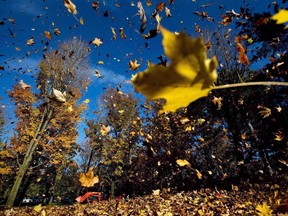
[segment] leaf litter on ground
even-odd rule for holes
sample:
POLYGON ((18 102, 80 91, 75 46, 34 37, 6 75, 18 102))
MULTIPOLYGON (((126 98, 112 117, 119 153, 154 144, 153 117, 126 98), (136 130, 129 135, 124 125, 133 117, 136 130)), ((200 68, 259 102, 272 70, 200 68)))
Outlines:
POLYGON ((265 183, 251 184, 247 183, 237 186, 231 185, 229 189, 206 188, 202 188, 188 192, 168 193, 166 189, 161 189, 159 195, 153 194, 131 198, 125 198, 118 200, 105 200, 98 202, 83 204, 76 204, 67 206, 56 205, 42 206, 40 211, 35 211, 35 207, 22 207, 4 208, 0 209, 0 215, 7 215, 11 216, 18 215, 27 216, 29 215, 34 216, 43 214, 50 215, 111 215, 111 213, 114 215, 228 215, 288 215, 288 196, 287 192, 288 186, 287 181, 283 181, 278 184, 269 184, 265 183))

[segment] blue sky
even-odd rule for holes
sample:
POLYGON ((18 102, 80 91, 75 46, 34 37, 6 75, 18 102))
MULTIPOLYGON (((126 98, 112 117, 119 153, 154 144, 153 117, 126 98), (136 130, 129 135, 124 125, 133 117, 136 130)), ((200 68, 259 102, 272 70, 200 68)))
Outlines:
MULTIPOLYGON (((0 0, 1 11, 0 20, 0 66, 4 67, 4 70, 0 70, 1 96, 4 100, 2 101, 5 109, 8 130, 15 126, 10 124, 13 119, 13 105, 8 99, 7 92, 11 90, 13 85, 23 79, 25 83, 35 86, 35 75, 38 69, 38 65, 43 55, 43 49, 46 45, 47 50, 56 49, 61 42, 77 37, 88 43, 95 38, 100 38, 103 44, 98 47, 90 45, 92 52, 90 53, 91 83, 83 99, 90 98, 90 111, 97 109, 97 101, 104 87, 115 86, 120 83, 124 83, 121 90, 125 92, 133 92, 132 86, 129 82, 131 75, 135 73, 129 69, 128 64, 129 60, 137 59, 141 66, 138 71, 145 70, 147 66, 146 61, 159 62, 157 57, 164 53, 161 44, 161 34, 151 39, 144 39, 139 32, 141 22, 138 15, 137 0, 111 0, 99 1, 99 10, 92 9, 92 0, 71 0, 77 7, 78 14, 74 16, 65 8, 62 0, 0 0), (120 38, 119 33, 119 28, 124 28, 126 39, 120 38), (111 27, 116 29, 117 37, 116 41, 112 39, 111 27), (104 76, 100 79, 93 75, 95 68, 104 76), (48 41, 43 32, 48 30, 52 35, 52 39, 48 41), (33 37, 35 42, 33 46, 26 45, 27 40, 33 37), (55 28, 59 28, 61 33, 58 37, 52 33, 55 28), (81 17, 85 21, 83 26, 78 21, 81 17), (103 61, 104 65, 97 65, 98 61, 103 61), (104 11, 108 11, 108 17, 104 16, 104 11), (46 41, 50 44, 45 45, 46 41)), ((221 0, 215 1, 193 0, 175 0, 173 4, 169 5, 167 0, 163 0, 171 12, 172 18, 166 17, 164 11, 160 13, 162 25, 172 31, 179 31, 184 30, 191 35, 195 35, 195 25, 200 25, 201 29, 208 29, 212 31, 217 28, 217 22, 221 21, 221 15, 233 9, 236 13, 243 4, 242 0, 221 0), (205 11, 216 20, 212 22, 202 21, 193 11, 205 11), (207 4, 211 6, 202 7, 207 4), (220 4, 224 7, 219 8, 220 4)), ((142 0, 148 21, 145 34, 156 27, 156 20, 150 18, 157 4, 161 2, 153 0, 150 8, 146 4, 147 0, 142 0)), ((266 0, 248 0, 249 8, 254 8, 255 11, 267 11, 267 5, 273 1, 266 0)))

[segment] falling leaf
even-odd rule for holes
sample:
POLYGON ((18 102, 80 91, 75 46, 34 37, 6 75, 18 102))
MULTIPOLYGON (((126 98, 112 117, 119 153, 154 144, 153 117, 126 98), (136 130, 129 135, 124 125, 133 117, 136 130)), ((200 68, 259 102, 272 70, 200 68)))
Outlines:
POLYGON ((192 39, 183 33, 175 34, 170 32, 162 27, 160 29, 163 35, 163 44, 165 55, 171 59, 171 64, 167 67, 160 65, 150 64, 147 70, 139 73, 132 77, 132 82, 136 91, 142 93, 149 99, 155 99, 162 98, 166 99, 166 103, 162 110, 175 112, 178 108, 187 106, 192 102, 202 97, 207 96, 217 78, 216 68, 217 66, 216 56, 211 59, 207 59, 205 51, 205 47, 202 39, 192 39))
POLYGON ((251 44, 255 41, 251 38, 250 38, 246 41, 251 44))
POLYGON ((141 2, 139 0, 137 3, 138 10, 139 8, 138 12, 140 17, 141 23, 140 31, 142 34, 145 30, 147 22, 147 19, 144 8, 143 7, 141 2))
POLYGON ((34 38, 32 37, 29 39, 28 39, 26 43, 28 46, 32 46, 34 43, 34 38))
POLYGON ((265 201, 262 205, 257 205, 256 208, 257 212, 258 210, 257 215, 260 216, 268 216, 272 215, 272 210, 270 209, 270 205, 269 207, 265 201))
POLYGON ((101 39, 95 38, 94 39, 91 43, 97 46, 97 47, 101 45, 102 44, 104 43, 100 40, 101 39))
POLYGON ((203 32, 200 28, 200 26, 198 25, 195 26, 195 31, 199 33, 203 32))
POLYGON ((85 99, 83 102, 87 104, 90 102, 90 99, 85 99))
POLYGON ((115 30, 116 29, 111 27, 111 30, 113 35, 112 39, 114 39, 114 41, 117 37, 115 30))
POLYGON ((233 183, 231 186, 233 191, 239 191, 239 190, 238 186, 234 186, 233 183))
POLYGON ((223 101, 222 97, 218 97, 218 98, 214 96, 213 95, 213 100, 212 101, 214 105, 217 105, 217 108, 218 110, 221 109, 222 105, 222 101, 223 101))
POLYGON ((183 159, 179 159, 175 161, 177 162, 176 163, 180 166, 187 166, 185 165, 190 166, 190 164, 187 160, 183 159))
POLYGON ((221 23, 225 26, 226 26, 232 22, 233 18, 231 15, 231 14, 226 13, 226 15, 222 15, 222 22, 221 23))
POLYGON ((22 81, 24 80, 22 80, 21 79, 19 83, 21 88, 25 90, 26 89, 32 88, 32 86, 31 85, 27 85, 27 84, 22 81))
POLYGON ((60 28, 55 28, 54 31, 53 31, 56 36, 59 36, 61 33, 59 29, 60 28))
POLYGON ((278 161, 288 167, 288 163, 284 160, 278 160, 278 161))
POLYGON ((44 31, 44 34, 47 39, 50 40, 52 39, 52 36, 50 32, 48 31, 44 31))
POLYGON ((152 0, 147 0, 146 3, 146 4, 148 7, 152 5, 152 0))
POLYGON ((246 133, 242 133, 241 135, 241 139, 244 140, 247 138, 247 134, 246 133))
POLYGON ((191 121, 189 120, 191 119, 185 118, 184 118, 180 120, 181 124, 185 124, 191 121))
POLYGON ((272 20, 276 20, 276 24, 282 24, 288 22, 288 10, 284 9, 281 9, 278 13, 274 14, 271 18, 272 20))
POLYGON ((80 173, 80 177, 79 180, 82 186, 85 187, 92 187, 97 183, 99 182, 99 177, 97 176, 94 177, 93 168, 92 166, 91 169, 90 167, 87 173, 80 173))
POLYGON ((120 28, 119 31, 120 37, 125 39, 126 37, 126 35, 124 33, 124 28, 120 28))
POLYGON ((15 25, 15 19, 13 18, 8 18, 8 20, 11 24, 15 25))
POLYGON ((100 131, 101 135, 105 136, 106 135, 110 132, 110 126, 108 125, 109 126, 102 125, 100 129, 100 131))
POLYGON ((142 64, 138 64, 136 59, 134 60, 132 62, 132 59, 129 63, 129 67, 131 71, 132 70, 136 71, 141 65, 142 64))
POLYGON ((261 114, 263 118, 269 117, 271 114, 271 109, 266 107, 258 106, 260 107, 256 107, 262 110, 259 111, 260 116, 261 114))
POLYGON ((147 35, 143 34, 142 33, 142 37, 145 37, 143 38, 148 39, 156 37, 158 33, 158 30, 156 29, 153 29, 149 30, 149 31, 147 35))
POLYGON ((66 92, 63 93, 58 90, 53 88, 53 95, 55 99, 59 102, 64 103, 66 102, 66 98, 65 98, 66 96, 66 92))
POLYGON ((169 8, 165 7, 165 11, 166 17, 172 17, 172 16, 171 12, 169 8))
POLYGON ((165 3, 163 2, 161 2, 157 4, 156 9, 159 11, 163 11, 163 10, 165 7, 165 3))
POLYGON ((15 38, 15 35, 9 27, 8 30, 10 34, 11 37, 14 38, 15 38))
POLYGON ((196 176, 197 174, 198 179, 202 179, 202 174, 198 169, 194 170, 196 171, 196 176))
POLYGON ((200 119, 197 119, 197 124, 201 124, 200 125, 204 123, 206 120, 202 118, 198 118, 200 119))
POLYGON ((159 31, 162 18, 158 13, 155 17, 155 18, 157 22, 157 29, 156 27, 157 31, 159 31))
POLYGON ((159 196, 160 194, 160 189, 155 189, 157 190, 152 190, 152 194, 155 196, 159 196))
POLYGON ((244 65, 249 65, 249 61, 246 54, 246 51, 243 47, 240 42, 237 42, 236 45, 237 45, 237 49, 239 62, 240 62, 244 65))
POLYGON ((92 6, 96 11, 99 7, 99 1, 93 1, 92 4, 92 6))
POLYGON ((200 137, 197 139, 202 142, 206 141, 205 140, 204 138, 200 137))
POLYGON ((103 14, 104 17, 108 17, 109 15, 108 11, 105 11, 103 14))
POLYGON ((79 23, 82 25, 84 25, 84 19, 82 17, 79 19, 79 23))
POLYGON ((282 141, 284 139, 284 135, 283 132, 279 131, 275 133, 274 132, 275 137, 274 140, 278 141, 282 141))
POLYGON ((73 15, 77 14, 77 12, 75 4, 72 3, 71 0, 62 0, 64 1, 64 5, 70 13, 75 14, 73 15))
POLYGON ((124 110, 119 110, 118 113, 123 114, 124 112, 124 110))
POLYGON ((94 75, 100 78, 102 76, 98 70, 94 70, 94 75))
POLYGON ((282 107, 278 105, 278 106, 274 108, 277 110, 277 112, 281 112, 282 111, 282 107))

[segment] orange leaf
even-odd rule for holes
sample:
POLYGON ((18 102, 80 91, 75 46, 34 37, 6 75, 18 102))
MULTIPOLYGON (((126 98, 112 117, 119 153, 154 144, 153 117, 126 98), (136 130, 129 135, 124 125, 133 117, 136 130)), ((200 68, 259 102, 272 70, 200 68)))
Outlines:
POLYGON ((156 7, 158 11, 163 11, 163 10, 165 7, 165 3, 163 2, 159 2, 161 3, 157 4, 157 7, 156 7))
POLYGON ((242 45, 239 43, 237 43, 237 49, 239 56, 239 60, 242 64, 247 65, 249 64, 249 61, 247 57, 246 52, 242 45))

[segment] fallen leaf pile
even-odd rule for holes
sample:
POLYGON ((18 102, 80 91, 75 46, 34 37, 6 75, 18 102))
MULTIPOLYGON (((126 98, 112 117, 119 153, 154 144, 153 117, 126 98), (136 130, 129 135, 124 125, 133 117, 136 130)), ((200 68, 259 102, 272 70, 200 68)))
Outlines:
POLYGON ((58 206, 54 205, 48 206, 42 206, 41 211, 37 212, 34 207, 21 207, 5 209, 0 210, 0 215, 20 215, 24 216, 29 215, 34 216, 42 214, 47 215, 228 215, 284 215, 288 214, 287 208, 288 204, 285 200, 287 197, 287 182, 283 184, 276 184, 272 185, 266 184, 260 184, 240 186, 233 186, 228 190, 204 188, 185 193, 183 192, 172 194, 167 193, 165 189, 160 190, 159 194, 153 194, 141 197, 129 198, 109 201, 105 200, 98 202, 87 204, 76 204, 68 206, 58 206))

